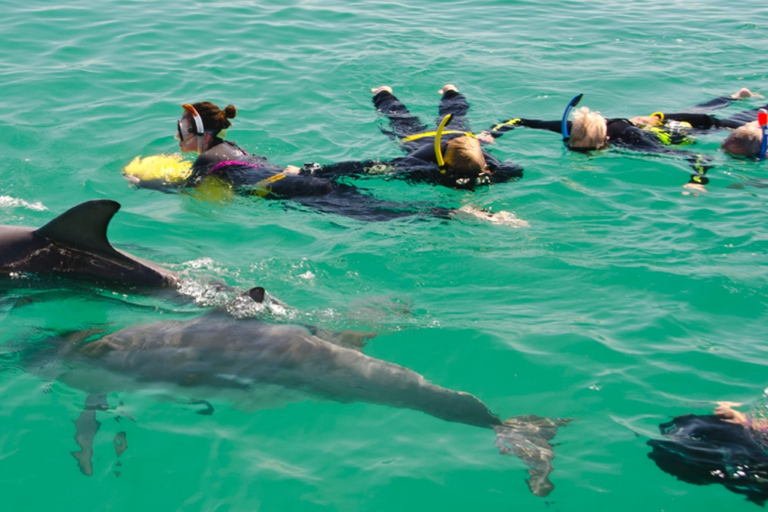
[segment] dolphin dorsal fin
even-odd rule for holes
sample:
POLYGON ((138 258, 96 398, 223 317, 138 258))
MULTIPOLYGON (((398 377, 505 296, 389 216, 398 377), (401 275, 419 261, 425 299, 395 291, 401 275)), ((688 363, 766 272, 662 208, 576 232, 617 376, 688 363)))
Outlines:
POLYGON ((102 255, 113 255, 118 252, 112 247, 107 238, 107 228, 112 218, 121 206, 118 202, 110 200, 92 200, 80 204, 68 210, 35 231, 37 233, 53 241, 65 244, 74 248, 102 255))

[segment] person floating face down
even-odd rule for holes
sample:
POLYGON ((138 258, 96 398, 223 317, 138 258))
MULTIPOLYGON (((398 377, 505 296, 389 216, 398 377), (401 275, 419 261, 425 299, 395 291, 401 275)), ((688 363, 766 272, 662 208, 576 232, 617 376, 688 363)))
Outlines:
POLYGON ((712 415, 685 414, 659 425, 660 438, 646 441, 652 449, 648 456, 660 469, 684 482, 697 485, 720 484, 732 492, 743 495, 749 500, 763 506, 768 500, 768 396, 763 395, 746 414, 734 409, 742 404, 731 402, 719 402, 712 415))
POLYGON ((519 126, 547 130, 562 134, 568 148, 577 151, 590 151, 603 149, 610 146, 637 151, 683 157, 695 171, 686 187, 702 190, 703 185, 709 181, 705 174, 711 166, 711 159, 695 153, 678 149, 674 147, 693 143, 692 134, 707 130, 725 128, 736 128, 746 123, 744 111, 726 120, 705 113, 729 106, 732 102, 757 95, 745 88, 732 95, 720 97, 695 106, 690 112, 676 113, 666 113, 656 112, 649 116, 640 116, 629 119, 622 118, 608 119, 584 106, 573 110, 573 121, 567 121, 569 111, 579 103, 581 95, 574 97, 560 121, 549 121, 515 118, 500 123, 491 129, 491 134, 506 132, 519 126))
MULTIPOLYGON (((237 110, 232 104, 222 110, 210 101, 184 105, 182 117, 177 121, 176 137, 181 151, 199 153, 188 172, 175 174, 180 178, 169 180, 166 175, 156 179, 142 179, 141 173, 148 174, 139 168, 135 174, 126 173, 126 177, 139 187, 170 191, 190 188, 207 190, 220 189, 242 196, 256 196, 267 199, 289 200, 320 211, 368 221, 383 221, 417 215, 448 217, 451 211, 443 208, 383 201, 363 193, 356 187, 303 173, 295 166, 284 167, 269 161, 265 156, 251 155, 234 143, 223 139, 227 128, 232 126, 230 119, 236 118, 237 110)), ((188 164, 177 159, 175 165, 188 164)), ((221 193, 217 190, 214 197, 221 197, 221 193)))
POLYGON ((757 120, 749 122, 731 132, 721 145, 721 149, 731 156, 738 157, 748 157, 761 159, 765 159, 768 152, 768 110, 764 109, 760 109, 757 120))
POLYGON ((492 136, 485 139, 472 133, 466 118, 469 105, 464 95, 452 84, 447 84, 439 92, 442 96, 435 130, 424 124, 393 94, 391 86, 383 86, 372 89, 374 107, 389 119, 390 130, 383 129, 384 133, 399 143, 406 155, 389 160, 368 160, 360 162, 343 162, 321 166, 315 169, 315 174, 335 179, 343 176, 358 177, 373 174, 384 174, 390 178, 401 179, 411 183, 428 183, 458 189, 474 189, 479 185, 512 181, 522 177, 523 171, 521 167, 513 163, 501 161, 489 152, 483 149, 482 144, 493 141, 492 136))

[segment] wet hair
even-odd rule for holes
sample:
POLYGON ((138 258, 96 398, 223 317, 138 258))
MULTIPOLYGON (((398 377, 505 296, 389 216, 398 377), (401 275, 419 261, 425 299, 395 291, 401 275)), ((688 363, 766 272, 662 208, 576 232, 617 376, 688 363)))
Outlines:
POLYGON ((762 131, 757 121, 753 121, 738 128, 731 132, 721 145, 721 148, 727 153, 734 156, 757 156, 760 152, 762 141, 762 131))
POLYGON ((235 118, 237 113, 237 108, 233 105, 228 105, 222 110, 215 104, 206 101, 192 104, 202 119, 205 131, 211 132, 215 135, 233 125, 229 120, 235 118))
POLYGON ((449 140, 446 146, 444 160, 448 169, 454 173, 470 175, 477 175, 483 172, 486 166, 486 162, 479 142, 477 138, 465 135, 449 140))
POLYGON ((574 111, 572 126, 569 136, 568 144, 570 147, 582 149, 600 149, 606 145, 607 125, 605 118, 598 112, 591 112, 588 107, 582 107, 574 111))

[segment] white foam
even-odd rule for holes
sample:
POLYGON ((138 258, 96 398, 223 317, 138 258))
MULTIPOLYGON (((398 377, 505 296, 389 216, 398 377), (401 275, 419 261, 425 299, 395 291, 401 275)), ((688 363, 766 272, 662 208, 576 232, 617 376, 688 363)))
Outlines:
POLYGON ((8 208, 15 207, 22 207, 33 210, 38 211, 45 211, 49 209, 40 202, 30 203, 21 199, 15 198, 8 196, 0 196, 0 207, 8 208))

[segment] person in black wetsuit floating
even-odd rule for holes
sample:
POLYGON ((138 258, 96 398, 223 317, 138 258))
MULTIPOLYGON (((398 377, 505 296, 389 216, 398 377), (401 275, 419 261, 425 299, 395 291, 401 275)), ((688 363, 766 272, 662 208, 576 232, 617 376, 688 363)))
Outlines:
POLYGON ((422 214, 444 217, 451 211, 444 208, 437 208, 382 201, 360 192, 358 188, 306 173, 294 166, 283 167, 271 162, 263 156, 249 154, 234 143, 222 139, 231 124, 230 119, 236 118, 237 110, 232 104, 222 110, 210 101, 182 105, 184 113, 177 123, 177 137, 181 152, 195 152, 199 154, 192 165, 191 172, 172 182, 166 179, 144 179, 125 173, 131 181, 140 187, 167 190, 198 187, 206 181, 215 180, 233 189, 238 195, 257 196, 269 199, 288 199, 324 212, 334 213, 362 220, 379 221, 422 214))
POLYGON ((755 118, 756 110, 742 112, 727 119, 720 119, 707 113, 725 107, 736 101, 758 95, 745 88, 732 95, 722 97, 697 105, 684 113, 666 113, 656 112, 649 116, 640 116, 629 119, 621 118, 608 119, 586 107, 582 107, 574 111, 573 121, 568 121, 568 113, 581 100, 581 95, 576 96, 567 107, 561 120, 549 121, 515 118, 507 120, 492 127, 489 133, 495 137, 516 127, 524 127, 547 130, 562 134, 568 148, 577 151, 599 150, 609 146, 651 153, 681 156, 687 160, 695 172, 686 186, 700 190, 709 181, 705 174, 711 166, 711 160, 701 155, 673 147, 693 143, 693 134, 706 130, 724 128, 737 128, 755 118))
POLYGON ((720 402, 712 415, 699 415, 689 414, 677 417, 658 426, 662 439, 651 439, 647 443, 653 450, 647 455, 664 471, 685 482, 697 485, 720 484, 735 493, 745 495, 747 499, 763 506, 768 499, 768 396, 763 395, 746 414, 734 409, 743 404, 720 402))
POLYGON ((739 157, 756 157, 761 160, 766 158, 766 154, 768 151, 768 111, 762 109, 759 114, 758 121, 752 121, 747 123, 731 132, 721 145, 721 149, 730 156, 739 157))
POLYGON ((372 160, 361 162, 343 162, 323 166, 315 170, 315 174, 331 178, 346 176, 355 177, 374 174, 383 174, 388 177, 415 183, 428 183, 458 189, 473 189, 480 185, 512 181, 522 177, 523 169, 518 165, 500 160, 482 148, 482 144, 494 141, 492 137, 479 137, 471 132, 466 115, 470 107, 464 95, 451 83, 439 90, 442 97, 435 129, 431 129, 410 112, 406 106, 394 95, 391 87, 383 86, 372 89, 374 106, 389 119, 391 129, 382 131, 400 143, 406 155, 388 161, 372 160))

